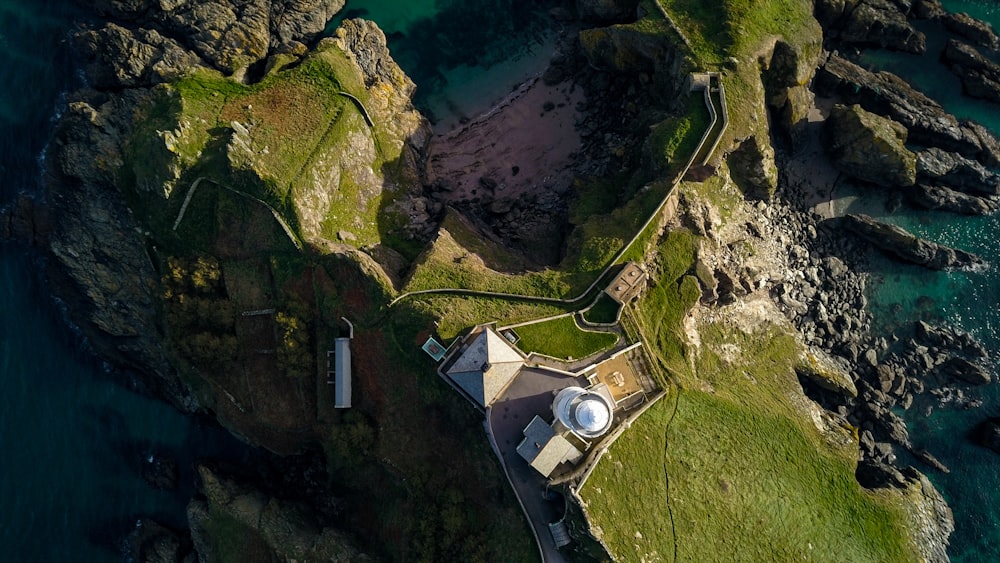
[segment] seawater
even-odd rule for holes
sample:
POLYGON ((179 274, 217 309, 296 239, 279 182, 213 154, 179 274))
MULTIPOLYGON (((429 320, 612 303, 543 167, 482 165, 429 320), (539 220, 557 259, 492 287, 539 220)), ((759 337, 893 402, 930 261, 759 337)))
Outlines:
MULTIPOLYGON (((1000 560, 1000 455, 971 443, 969 434, 985 417, 1000 416, 1000 384, 997 380, 1000 355, 1000 217, 967 217, 938 212, 914 211, 904 208, 888 214, 878 202, 862 198, 856 205, 880 219, 905 227, 920 236, 979 254, 991 264, 985 271, 935 272, 878 259, 874 262, 870 304, 878 329, 886 334, 903 333, 917 319, 953 325, 973 333, 991 353, 990 368, 995 381, 992 385, 969 389, 967 395, 984 400, 981 409, 966 410, 957 405, 942 406, 933 400, 917 401, 904 415, 915 447, 925 447, 952 470, 948 475, 921 466, 947 499, 957 521, 949 552, 955 562, 1000 560)), ((946 39, 928 25, 928 53, 921 57, 874 51, 865 55, 867 64, 897 73, 934 98, 957 117, 974 119, 1000 135, 1000 105, 961 96, 961 81, 936 60, 946 39)), ((964 12, 985 20, 1000 30, 1000 5, 991 0, 944 0, 944 6, 951 12, 964 12)))
POLYGON ((348 0, 343 10, 327 29, 331 33, 342 19, 359 17, 375 21, 385 33, 392 56, 417 85, 413 103, 433 122, 436 131, 446 131, 464 120, 473 118, 487 110, 511 90, 526 80, 543 72, 556 48, 558 30, 554 29, 548 10, 559 3, 551 0, 348 0))
MULTIPOLYGON (((242 458, 247 450, 217 426, 206 426, 163 403, 133 391, 128 379, 109 374, 81 348, 79 339, 66 328, 59 309, 42 285, 38 261, 25 248, 0 244, 0 560, 24 562, 65 561, 120 561, 126 556, 122 539, 144 514, 170 526, 184 526, 184 507, 194 491, 193 461, 202 457, 242 458), (140 468, 152 454, 176 457, 182 469, 178 491, 155 490, 141 478, 140 468)), ((349 0, 344 15, 374 19, 387 33, 391 51, 418 86, 416 103, 444 129, 485 109, 523 80, 542 71, 554 47, 555 33, 545 30, 545 2, 426 0, 349 0)), ((63 93, 83 83, 72 63, 66 36, 81 16, 71 0, 0 0, 0 205, 11 202, 17 193, 38 191, 45 145, 63 93)))

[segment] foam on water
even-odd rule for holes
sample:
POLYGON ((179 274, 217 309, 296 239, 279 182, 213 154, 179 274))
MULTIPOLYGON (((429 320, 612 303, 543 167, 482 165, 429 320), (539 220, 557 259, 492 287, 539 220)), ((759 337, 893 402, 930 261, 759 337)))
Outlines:
MULTIPOLYGON (((871 200, 857 204, 879 219, 897 224, 920 236, 981 255, 990 267, 973 271, 934 272, 877 258, 873 266, 875 278, 870 301, 876 325, 886 334, 904 329, 918 319, 955 325, 974 334, 992 354, 989 369, 997 381, 997 358, 1000 353, 1000 217, 971 217, 902 209, 889 215, 878 202, 871 200)), ((953 470, 949 475, 927 469, 928 475, 944 494, 955 513, 956 527, 949 552, 954 562, 1000 560, 1000 460, 995 453, 972 444, 968 437, 973 428, 986 417, 1000 415, 1000 382, 968 390, 968 395, 983 399, 983 408, 969 411, 954 405, 941 406, 933 399, 918 400, 904 415, 916 448, 925 447, 953 470)), ((1000 135, 1000 106, 962 96, 960 80, 934 59, 943 48, 946 39, 924 23, 921 28, 928 32, 928 55, 920 57, 874 50, 864 56, 867 63, 897 73, 942 103, 944 108, 962 118, 972 118, 1000 135)), ((986 0, 944 0, 945 9, 955 12, 965 12, 988 21, 1000 30, 1000 4, 986 0)))

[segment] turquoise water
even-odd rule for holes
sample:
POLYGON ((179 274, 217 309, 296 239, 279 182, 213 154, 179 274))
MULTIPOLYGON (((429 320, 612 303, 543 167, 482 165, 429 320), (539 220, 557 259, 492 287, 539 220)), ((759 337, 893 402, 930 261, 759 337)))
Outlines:
POLYGON ((486 110, 521 82, 544 71, 551 54, 555 52, 557 34, 552 28, 548 10, 559 2, 549 0, 348 0, 342 12, 330 26, 331 31, 343 18, 360 17, 375 21, 386 34, 392 56, 417 84, 414 102, 435 125, 435 129, 446 130, 462 120, 475 117, 486 110))
MULTIPOLYGON (((916 319, 953 324, 971 332, 991 351, 994 380, 998 377, 997 357, 1000 352, 1000 217, 965 217, 940 213, 901 211, 891 215, 882 212, 881 218, 898 224, 922 236, 980 254, 991 264, 989 270, 973 272, 929 272, 923 269, 878 261, 874 267, 879 277, 873 291, 871 303, 875 319, 886 332, 909 325, 916 319)), ((968 411, 958 407, 938 407, 934 401, 917 402, 905 415, 916 447, 925 447, 952 469, 949 475, 927 469, 928 475, 945 495, 955 514, 956 526, 949 552, 955 562, 1000 560, 1000 456, 973 444, 966 437, 983 418, 1000 415, 1000 382, 988 386, 968 393, 985 401, 981 409, 968 411)), ((975 119, 1000 135, 1000 106, 962 97, 959 79, 934 60, 945 44, 942 37, 929 34, 928 55, 924 58, 884 53, 871 53, 865 58, 868 62, 900 74, 937 99, 950 111, 960 117, 975 119)), ((990 0, 944 0, 946 8, 955 12, 965 12, 990 22, 996 29, 1000 29, 1000 5, 990 0)))
MULTIPOLYGON (((105 373, 79 346, 77 339, 64 327, 58 310, 39 283, 38 266, 22 247, 0 246, 0 489, 0 561, 33 562, 64 561, 121 561, 124 557, 122 540, 141 515, 151 516, 168 525, 184 526, 184 508, 193 491, 192 461, 201 457, 242 459, 248 451, 217 426, 205 426, 165 404, 130 390, 129 379, 105 373), (141 466, 150 454, 173 456, 181 466, 180 487, 171 492, 154 489, 141 478, 141 466)), ((386 29, 393 52, 419 86, 418 104, 447 126, 483 110, 524 79, 541 71, 554 45, 554 34, 541 32, 543 2, 414 0, 391 2, 349 0, 348 15, 370 17, 386 29), (486 27, 481 24, 485 13, 492 14, 486 27)), ((17 192, 37 190, 41 158, 61 93, 80 84, 69 59, 65 37, 76 17, 71 0, 0 0, 0 205, 9 202, 17 192)))

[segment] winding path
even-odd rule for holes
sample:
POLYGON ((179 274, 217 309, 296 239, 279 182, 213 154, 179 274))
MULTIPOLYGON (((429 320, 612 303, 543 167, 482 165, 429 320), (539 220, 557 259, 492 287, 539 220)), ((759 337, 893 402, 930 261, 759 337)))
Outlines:
MULTIPOLYGON (((728 125, 728 113, 725 100, 724 88, 719 73, 708 73, 700 75, 692 75, 693 78, 700 76, 706 78, 703 89, 705 102, 711 117, 709 124, 688 161, 678 173, 661 201, 636 233, 609 262, 605 269, 598 274, 592 283, 577 296, 570 298, 559 298, 455 288, 436 288, 402 293, 391 301, 388 306, 392 307, 399 302, 417 295, 440 294, 449 294, 479 297, 488 297, 557 304, 574 305, 585 299, 618 262, 659 215, 705 146, 707 140, 719 121, 720 110, 722 117, 722 124, 713 142, 709 147, 700 164, 706 164, 722 138, 728 125), (721 108, 717 112, 712 97, 712 92, 718 92, 721 108), (717 85, 717 89, 712 88, 713 78, 717 85)), ((692 89, 702 89, 702 82, 692 79, 692 89)))

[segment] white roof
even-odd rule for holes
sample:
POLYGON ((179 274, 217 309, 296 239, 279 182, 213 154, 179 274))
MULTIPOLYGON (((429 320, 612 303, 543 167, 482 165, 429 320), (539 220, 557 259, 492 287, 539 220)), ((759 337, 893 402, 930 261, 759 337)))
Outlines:
POLYGON ((589 432, 598 432, 606 426, 610 418, 610 413, 606 405, 603 401, 591 398, 583 401, 576 407, 576 418, 583 429, 589 432))

